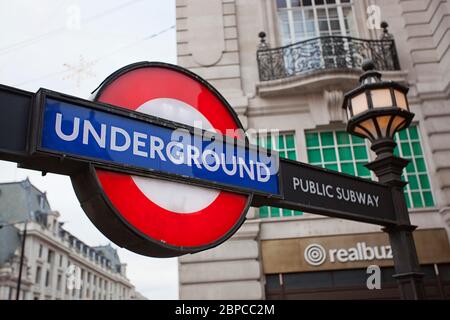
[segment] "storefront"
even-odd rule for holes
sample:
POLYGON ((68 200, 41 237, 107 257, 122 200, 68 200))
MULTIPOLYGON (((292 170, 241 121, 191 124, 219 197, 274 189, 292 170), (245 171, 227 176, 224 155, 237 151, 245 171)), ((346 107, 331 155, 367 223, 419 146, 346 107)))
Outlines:
MULTIPOLYGON (((263 268, 265 275, 265 285, 266 299, 398 299, 399 295, 396 283, 392 276, 394 272, 392 254, 387 235, 383 233, 371 233, 336 236, 272 240, 262 241, 262 252, 263 268), (381 289, 369 290, 366 285, 369 275, 366 268, 371 265, 378 265, 381 270, 381 289)), ((423 273, 427 298, 440 299, 450 299, 450 247, 445 229, 431 229, 415 231, 415 241, 423 273)))

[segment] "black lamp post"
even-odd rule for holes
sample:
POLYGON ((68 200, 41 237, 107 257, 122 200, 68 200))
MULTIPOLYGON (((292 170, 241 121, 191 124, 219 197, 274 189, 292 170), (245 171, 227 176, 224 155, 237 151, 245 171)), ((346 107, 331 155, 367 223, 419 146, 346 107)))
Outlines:
POLYGON ((410 161, 393 155, 396 145, 394 138, 395 133, 409 126, 414 116, 410 111, 407 96, 408 88, 392 81, 382 81, 380 73, 376 71, 373 61, 364 61, 363 66, 364 74, 360 77, 361 86, 347 93, 345 97, 343 106, 347 113, 348 119, 347 132, 371 140, 371 149, 378 155, 374 161, 365 166, 375 172, 380 182, 390 186, 393 198, 397 225, 383 229, 388 233, 394 257, 395 273, 394 277, 398 283, 402 299, 424 299, 423 274, 421 273, 412 232, 417 228, 411 225, 408 211, 404 196, 403 189, 406 184, 401 178, 402 172, 410 161))
POLYGON ((23 266, 24 262, 25 250, 25 245, 27 233, 27 227, 28 221, 25 221, 24 223, 24 227, 22 239, 21 250, 20 262, 19 267, 19 272, 17 284, 16 293, 16 300, 19 300, 20 298, 20 294, 22 279, 23 266))

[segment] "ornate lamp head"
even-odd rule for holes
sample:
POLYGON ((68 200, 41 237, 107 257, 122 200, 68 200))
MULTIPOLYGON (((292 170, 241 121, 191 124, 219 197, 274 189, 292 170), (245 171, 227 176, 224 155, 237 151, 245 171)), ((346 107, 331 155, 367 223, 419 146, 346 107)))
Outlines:
POLYGON ((346 94, 344 98, 343 108, 345 109, 348 118, 347 131, 352 134, 369 139, 372 143, 372 149, 379 155, 393 150, 395 146, 394 137, 395 133, 409 126, 414 116, 410 111, 407 98, 408 88, 395 82, 389 81, 383 81, 381 73, 376 71, 374 64, 371 60, 366 60, 363 64, 364 73, 360 78, 360 86, 346 94))

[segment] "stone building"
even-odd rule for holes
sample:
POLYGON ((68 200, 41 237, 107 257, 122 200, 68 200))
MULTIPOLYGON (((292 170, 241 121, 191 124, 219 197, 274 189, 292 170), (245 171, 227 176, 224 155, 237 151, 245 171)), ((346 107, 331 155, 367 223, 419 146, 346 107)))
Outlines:
MULTIPOLYGON (((412 222, 419 229, 414 232, 428 297, 450 297, 450 251, 448 238, 450 227, 450 0, 176 0, 176 12, 178 63, 203 77, 215 86, 236 110, 245 128, 264 129, 279 129, 281 134, 257 140, 261 145, 279 150, 281 156, 370 179, 376 179, 363 165, 375 158, 367 142, 348 135, 345 131, 346 120, 341 108, 344 93, 357 86, 363 59, 371 58, 385 78, 410 86, 409 103, 416 116, 411 127, 397 135, 397 154, 412 161, 403 174, 409 184, 405 192, 412 222)), ((399 298, 397 287, 391 276, 393 272, 387 237, 379 227, 301 212, 271 208, 250 209, 247 221, 233 238, 215 249, 179 258, 180 299, 226 298, 231 299, 306 298, 399 298), (382 266, 383 290, 366 289, 366 267, 371 264, 382 266), (312 263, 307 250, 312 244, 321 249, 325 258, 319 265, 312 263), (348 252, 358 252, 352 259, 338 259, 336 252, 342 257, 349 257, 348 252)))
POLYGON ((26 230, 23 270, 19 299, 73 300, 86 299, 142 299, 141 295, 135 291, 133 286, 126 275, 126 265, 120 261, 116 250, 111 245, 92 247, 84 243, 74 235, 64 229, 62 222, 58 221, 59 213, 52 210, 47 200, 46 194, 40 191, 27 180, 21 182, 5 183, 0 184, 0 255, 0 300, 16 299, 16 294, 19 271, 22 243, 25 226, 26 230))

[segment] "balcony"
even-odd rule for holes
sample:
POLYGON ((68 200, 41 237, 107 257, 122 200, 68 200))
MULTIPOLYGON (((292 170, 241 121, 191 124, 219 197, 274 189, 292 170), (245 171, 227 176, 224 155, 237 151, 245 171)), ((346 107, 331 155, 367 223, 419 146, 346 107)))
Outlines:
POLYGON ((396 49, 395 42, 392 37, 386 36, 379 40, 368 40, 342 36, 327 36, 315 38, 278 48, 269 48, 265 42, 265 34, 260 32, 261 43, 257 53, 257 58, 260 82, 291 78, 297 76, 306 76, 316 72, 327 70, 331 71, 342 70, 361 69, 362 62, 366 59, 372 59, 376 65, 377 69, 383 71, 399 71, 400 67, 396 49))

